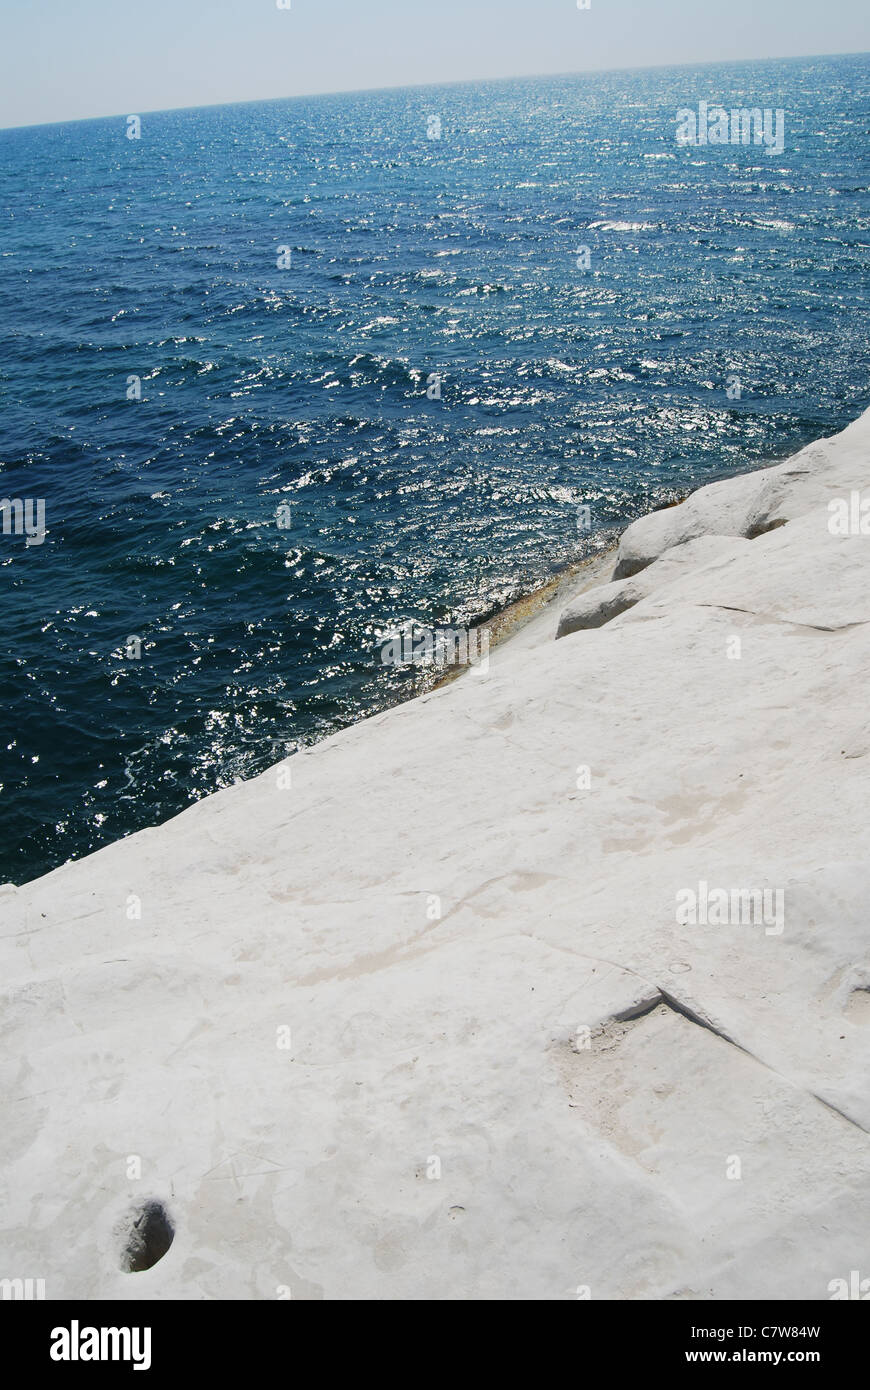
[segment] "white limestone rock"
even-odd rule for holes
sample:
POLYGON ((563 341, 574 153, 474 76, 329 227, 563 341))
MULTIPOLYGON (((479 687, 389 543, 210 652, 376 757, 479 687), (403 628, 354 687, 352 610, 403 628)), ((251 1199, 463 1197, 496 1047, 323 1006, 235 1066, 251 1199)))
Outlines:
POLYGON ((814 508, 854 486, 867 486, 864 464, 870 442, 870 423, 867 412, 839 435, 811 443, 794 456, 771 467, 701 487, 680 504, 643 516, 629 526, 621 538, 614 578, 621 579, 637 574, 671 547, 705 534, 754 538, 814 508))
POLYGON ((643 600, 658 589, 690 571, 732 556, 748 543, 742 539, 712 535, 702 535, 693 540, 677 544, 637 575, 584 591, 561 611, 556 635, 557 639, 578 631, 600 627, 643 600))
MULTIPOLYGON (((870 536, 830 534, 824 504, 798 469, 775 514, 800 518, 658 588, 627 612, 576 640, 552 642, 552 613, 492 652, 489 668, 352 727, 291 758, 292 786, 274 770, 199 802, 164 826, 131 837, 0 897, 0 1089, 0 1277, 45 1277, 47 1298, 174 1299, 425 1299, 703 1298, 829 1299, 831 1282, 866 1266, 870 1196, 870 845, 870 767, 864 694, 870 685, 870 536), (781 920, 710 920, 709 894, 762 890, 783 895, 781 920), (165 1248, 167 1221, 175 1235, 157 1264, 130 1270, 148 1248, 165 1248), (698 902, 694 921, 675 910, 689 890, 698 902)), ((822 447, 828 476, 847 488, 870 482, 866 418, 822 447)))

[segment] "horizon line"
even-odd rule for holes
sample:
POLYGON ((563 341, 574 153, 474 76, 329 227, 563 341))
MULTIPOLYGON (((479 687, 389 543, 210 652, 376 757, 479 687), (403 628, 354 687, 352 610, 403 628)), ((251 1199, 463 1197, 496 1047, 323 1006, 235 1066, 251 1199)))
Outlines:
MULTIPOLYGON (((302 92, 286 95, 156 108, 142 108, 135 114, 154 115, 251 105, 258 105, 284 101, 308 100, 330 97, 422 90, 433 88, 471 86, 495 83, 625 72, 659 71, 671 69, 731 66, 770 62, 785 63, 805 62, 812 59, 857 58, 870 57, 870 49, 855 52, 819 53, 734 59, 710 59, 692 62, 624 65, 616 67, 594 68, 511 74, 498 77, 483 77, 441 80, 431 82, 302 92)), ((29 130, 126 118, 131 112, 125 111, 82 117, 35 122, 23 125, 0 125, 0 133, 29 130)))

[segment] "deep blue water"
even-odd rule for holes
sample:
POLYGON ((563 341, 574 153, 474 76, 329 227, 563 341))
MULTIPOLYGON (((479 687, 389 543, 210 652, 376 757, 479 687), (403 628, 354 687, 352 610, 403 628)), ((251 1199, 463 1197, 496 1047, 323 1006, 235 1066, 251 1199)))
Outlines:
POLYGON ((0 132, 0 419, 0 494, 45 499, 48 535, 40 547, 0 534, 2 764, 0 768, 0 879, 20 882, 177 810, 406 692, 408 677, 379 665, 375 638, 396 619, 465 623, 526 592, 631 518, 705 481, 785 456, 811 438, 840 429, 868 405, 868 57, 854 57, 571 76, 293 100, 142 115, 141 140, 128 140, 126 117, 0 132), (785 151, 771 158, 758 147, 677 147, 676 109, 703 101, 785 109, 785 151), (578 505, 592 506, 593 535, 577 534, 578 505), (128 635, 143 638, 141 661, 124 657, 128 635), (275 525, 279 503, 291 502, 290 530, 275 525), (442 376, 441 400, 426 398, 429 374, 442 376), (277 269, 278 246, 292 247, 290 269, 277 269), (590 247, 591 269, 576 268, 579 246, 590 247), (141 378, 141 400, 126 399, 132 375, 141 378), (429 139, 429 116, 441 117, 441 139, 429 139))

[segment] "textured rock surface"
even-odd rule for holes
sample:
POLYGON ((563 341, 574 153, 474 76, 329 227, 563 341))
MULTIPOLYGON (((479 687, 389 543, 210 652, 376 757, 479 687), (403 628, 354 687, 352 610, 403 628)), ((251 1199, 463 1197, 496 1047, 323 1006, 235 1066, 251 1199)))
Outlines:
MULTIPOLYGON (((777 470, 720 485, 705 525, 744 535, 749 517, 789 517, 789 523, 663 586, 606 625, 554 643, 551 612, 493 653, 489 668, 348 730, 291 759, 291 785, 274 770, 25 887, 0 891, 4 1124, 0 1137, 2 1276, 45 1277, 48 1298, 276 1298, 498 1298, 655 1297, 827 1299, 829 1281, 866 1267, 870 1184, 870 719, 870 536, 831 536, 825 504, 830 493, 870 482, 867 418, 777 470), (676 920, 679 895, 702 887, 783 892, 783 930, 756 921, 697 926, 676 920), (162 1204, 175 1239, 150 1270, 124 1272, 124 1252, 148 1202, 162 1204)), ((629 553, 654 558, 659 552, 638 523, 629 553)))
POLYGON ((704 534, 754 538, 819 505, 843 489, 866 484, 866 475, 862 476, 862 459, 866 458, 870 428, 865 414, 835 438, 816 441, 780 464, 735 478, 714 483, 699 489, 678 506, 647 514, 629 526, 621 538, 614 577, 620 579, 637 573, 671 547, 704 534))
POLYGON ((748 542, 740 539, 715 535, 702 535, 693 540, 677 544, 635 576, 611 582, 585 591, 565 607, 560 616, 556 636, 560 638, 577 631, 600 627, 667 584, 689 572, 737 554, 748 542))

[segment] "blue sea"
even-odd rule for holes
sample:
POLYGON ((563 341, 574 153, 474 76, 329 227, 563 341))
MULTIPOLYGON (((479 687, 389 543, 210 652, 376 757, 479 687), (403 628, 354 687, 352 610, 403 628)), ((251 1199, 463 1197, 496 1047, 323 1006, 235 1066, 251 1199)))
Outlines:
POLYGON ((839 430, 870 404, 868 304, 868 57, 849 57, 590 74, 316 97, 140 115, 140 139, 128 116, 0 132, 0 495, 46 501, 43 544, 0 533, 0 748, 0 879, 19 883, 147 825, 412 692, 414 676, 379 662, 379 637, 397 621, 463 625, 483 619, 603 543, 615 528, 705 482, 782 458, 813 438, 839 430), (785 147, 677 145, 676 111, 703 102, 784 110, 785 147), (577 530, 580 507, 590 507, 592 531, 577 530))

